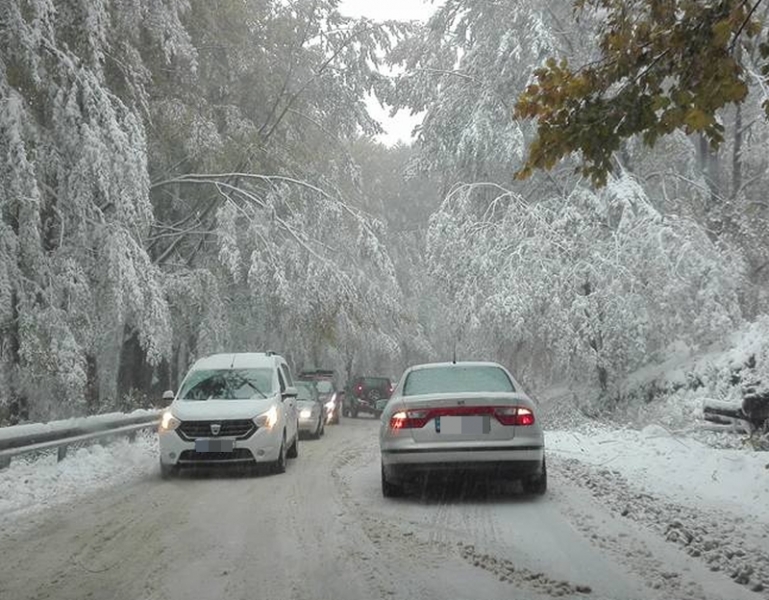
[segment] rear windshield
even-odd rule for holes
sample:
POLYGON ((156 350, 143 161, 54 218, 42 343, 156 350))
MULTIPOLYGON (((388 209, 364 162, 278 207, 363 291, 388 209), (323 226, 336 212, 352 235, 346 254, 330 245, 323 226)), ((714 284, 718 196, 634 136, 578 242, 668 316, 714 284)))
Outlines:
POLYGON ((361 379, 358 383, 370 388, 385 387, 390 384, 390 380, 386 378, 366 377, 361 379))
POLYGON ((416 370, 410 373, 405 381, 403 393, 404 396, 414 395, 444 393, 503 392, 515 392, 514 387, 509 377, 502 369, 492 366, 448 366, 416 370))
POLYGON ((212 399, 221 400, 241 400, 265 398, 272 394, 273 371, 269 368, 259 368, 255 369, 225 369, 199 370, 191 372, 184 381, 179 397, 184 400, 203 401, 212 399))
POLYGON ((324 394, 328 394, 333 392, 333 386, 331 382, 326 380, 316 381, 316 386, 319 393, 324 394))

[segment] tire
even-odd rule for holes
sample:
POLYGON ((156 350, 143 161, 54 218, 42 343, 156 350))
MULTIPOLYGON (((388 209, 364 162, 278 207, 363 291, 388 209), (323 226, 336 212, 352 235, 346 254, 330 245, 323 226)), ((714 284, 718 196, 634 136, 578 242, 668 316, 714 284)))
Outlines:
POLYGON ((318 421, 318 423, 315 430, 311 435, 312 439, 316 439, 316 440, 320 438, 322 434, 321 430, 322 428, 322 417, 320 417, 318 421))
POLYGON ((161 479, 166 480, 170 479, 178 474, 178 468, 173 465, 167 465, 161 462, 160 463, 160 473, 161 479))
POLYGON ((523 480, 522 485, 524 493, 534 495, 541 496, 545 494, 547 490, 547 476, 546 463, 543 458, 542 470, 541 474, 537 476, 523 480))
POLYGON ((357 409, 353 409, 350 414, 351 418, 356 418, 358 417, 358 413, 357 409))
POLYGON ((382 493, 383 497, 387 498, 391 498, 403 496, 404 492, 403 487, 388 480, 386 476, 384 467, 382 464, 381 469, 381 483, 382 493))
POLYGON ((287 464, 287 456, 285 444, 285 437, 281 444, 278 458, 272 465, 271 471, 275 474, 280 474, 285 473, 287 464))
POLYGON ((319 434, 319 438, 320 437, 324 436, 325 432, 325 426, 326 422, 325 419, 322 419, 321 422, 319 434))
POLYGON ((298 444, 299 440, 298 431, 297 429, 297 435, 296 435, 292 444, 288 449, 286 456, 293 459, 297 458, 299 453, 298 444))

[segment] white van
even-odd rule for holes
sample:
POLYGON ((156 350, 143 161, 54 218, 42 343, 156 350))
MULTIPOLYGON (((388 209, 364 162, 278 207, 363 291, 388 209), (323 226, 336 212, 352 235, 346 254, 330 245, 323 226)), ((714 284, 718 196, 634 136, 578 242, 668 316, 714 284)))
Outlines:
POLYGON ((298 457, 298 418, 296 404, 297 393, 288 365, 282 356, 270 353, 217 354, 198 360, 189 371, 173 401, 163 415, 159 429, 160 464, 161 476, 167 479, 182 467, 219 465, 268 466, 276 473, 285 472, 287 459, 298 457))

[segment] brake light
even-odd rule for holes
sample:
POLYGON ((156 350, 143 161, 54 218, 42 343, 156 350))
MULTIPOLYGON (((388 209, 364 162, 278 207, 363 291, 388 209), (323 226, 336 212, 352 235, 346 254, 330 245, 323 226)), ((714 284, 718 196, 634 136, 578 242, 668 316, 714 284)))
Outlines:
POLYGON ((421 428, 429 421, 430 415, 430 410, 407 410, 394 413, 390 420, 390 428, 394 430, 421 428))
POLYGON ((531 410, 525 407, 498 407, 494 409, 494 415, 501 424, 507 426, 529 426, 533 425, 535 421, 533 413, 531 410))
POLYGON ((361 393, 363 389, 362 384, 361 386, 360 384, 356 386, 356 392, 361 393))

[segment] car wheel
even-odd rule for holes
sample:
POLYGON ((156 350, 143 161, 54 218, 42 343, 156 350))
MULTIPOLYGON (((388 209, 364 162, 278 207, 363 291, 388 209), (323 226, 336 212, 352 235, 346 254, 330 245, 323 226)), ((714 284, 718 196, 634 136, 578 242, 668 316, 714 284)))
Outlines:
POLYGON ((358 413, 357 409, 353 409, 350 414, 351 418, 356 418, 358 417, 358 413))
POLYGON ((312 434, 312 439, 319 439, 322 434, 321 433, 321 429, 322 417, 319 417, 315 430, 312 434))
POLYGON ((287 461, 287 455, 286 451, 285 436, 280 448, 278 459, 273 463, 272 470, 275 474, 280 474, 285 473, 286 469, 287 461))
POLYGON ((321 419, 320 429, 319 433, 319 437, 322 437, 325 433, 325 420, 323 419, 321 419))
POLYGON ((174 465, 167 465, 160 461, 160 475, 162 479, 167 480, 175 476, 178 472, 178 468, 174 465))
POLYGON ((298 432, 294 439, 292 444, 289 448, 287 452, 287 457, 292 459, 297 458, 299 453, 298 448, 298 432))
POLYGON ((536 495, 540 496, 545 494, 547 490, 547 475, 546 464, 543 458, 542 471, 540 475, 523 480, 522 485, 524 493, 536 495))
POLYGON ((383 497, 389 498, 402 496, 404 492, 403 487, 388 480, 386 476, 384 467, 382 464, 381 469, 381 485, 383 497))

